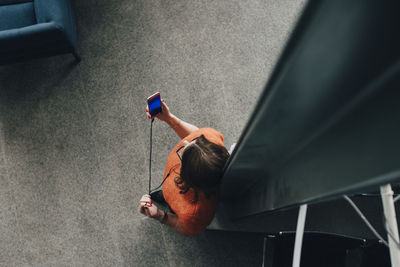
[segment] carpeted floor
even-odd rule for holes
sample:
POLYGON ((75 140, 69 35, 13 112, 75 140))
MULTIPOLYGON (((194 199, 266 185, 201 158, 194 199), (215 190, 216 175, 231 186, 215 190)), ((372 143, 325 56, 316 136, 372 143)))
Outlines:
MULTIPOLYGON (((148 173, 149 123, 145 115, 146 97, 159 90, 173 113, 183 119, 200 127, 214 127, 224 134, 227 148, 237 140, 306 0, 263 0, 176 1, 144 0, 136 1, 74 0, 73 4, 78 29, 79 49, 82 61, 76 65, 71 54, 0 67, 0 266, 260 266, 262 259, 262 236, 251 234, 208 231, 193 239, 179 236, 157 222, 143 217, 137 211, 138 200, 147 191, 148 173)), ((166 125, 156 121, 153 130, 153 167, 154 187, 161 181, 166 156, 179 139, 166 125)))

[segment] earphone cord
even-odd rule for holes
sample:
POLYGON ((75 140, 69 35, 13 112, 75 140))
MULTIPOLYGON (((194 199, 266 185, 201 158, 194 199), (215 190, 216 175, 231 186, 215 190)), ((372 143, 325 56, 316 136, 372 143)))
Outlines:
POLYGON ((153 192, 159 189, 164 183, 169 176, 172 169, 179 165, 179 164, 176 165, 172 167, 171 168, 168 173, 163 179, 159 186, 158 186, 152 190, 151 189, 151 171, 152 153, 152 128, 154 120, 154 119, 151 120, 150 133, 150 149, 149 166, 149 189, 148 194, 152 194, 150 193, 153 192))
POLYGON ((154 120, 154 119, 151 120, 150 133, 150 149, 149 166, 149 185, 148 194, 152 193, 151 192, 151 170, 152 154, 152 128, 154 120))

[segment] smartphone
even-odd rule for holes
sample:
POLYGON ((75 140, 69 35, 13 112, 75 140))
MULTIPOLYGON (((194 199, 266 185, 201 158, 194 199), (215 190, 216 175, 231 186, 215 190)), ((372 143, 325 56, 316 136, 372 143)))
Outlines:
POLYGON ((161 101, 160 94, 159 92, 156 93, 147 98, 148 105, 149 109, 149 114, 150 112, 151 117, 153 117, 158 114, 162 111, 161 101))

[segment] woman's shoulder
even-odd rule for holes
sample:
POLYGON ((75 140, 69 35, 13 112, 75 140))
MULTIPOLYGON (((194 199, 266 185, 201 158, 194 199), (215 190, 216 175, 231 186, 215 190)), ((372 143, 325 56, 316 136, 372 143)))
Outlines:
POLYGON ((206 127, 204 128, 200 128, 200 129, 195 131, 183 139, 190 141, 199 136, 204 135, 206 139, 210 141, 211 142, 221 145, 223 145, 224 139, 223 134, 215 129, 210 127, 206 127))

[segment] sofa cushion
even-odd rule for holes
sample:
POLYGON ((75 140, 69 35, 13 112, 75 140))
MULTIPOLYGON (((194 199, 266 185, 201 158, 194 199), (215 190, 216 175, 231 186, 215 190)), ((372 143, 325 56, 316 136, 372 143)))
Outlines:
POLYGON ((19 3, 7 5, 0 5, 0 31, 19 28, 36 24, 36 20, 35 18, 33 2, 25 2, 23 3, 19 3))

